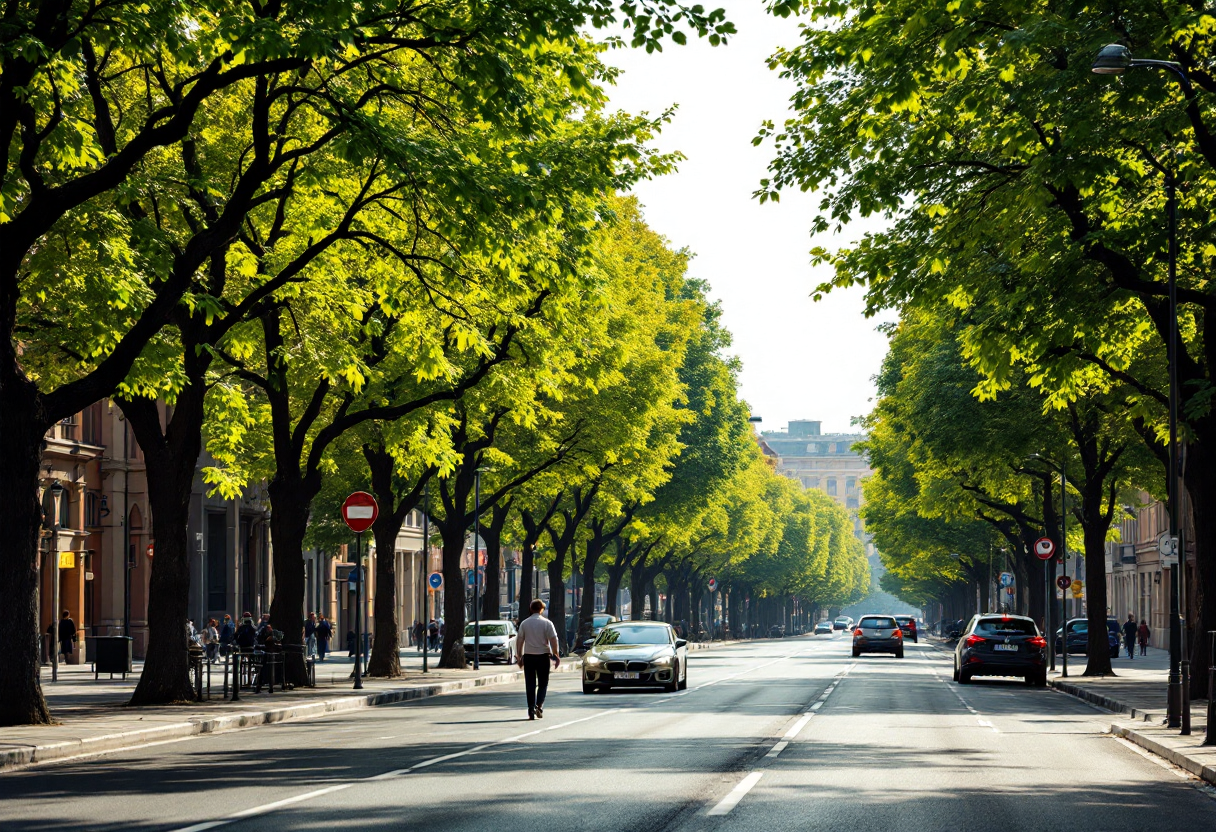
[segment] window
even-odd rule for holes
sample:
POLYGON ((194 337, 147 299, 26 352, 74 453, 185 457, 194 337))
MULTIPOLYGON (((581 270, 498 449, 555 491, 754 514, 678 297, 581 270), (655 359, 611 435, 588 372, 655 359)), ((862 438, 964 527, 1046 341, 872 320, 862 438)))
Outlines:
POLYGON ((101 526, 103 517, 108 513, 105 496, 98 491, 90 490, 85 493, 85 528, 92 528, 101 526))
POLYGON ((835 496, 837 495, 837 480, 833 477, 829 477, 826 482, 826 490, 828 495, 835 496))
POLYGON ((818 453, 819 449, 818 443, 811 443, 807 445, 806 450, 808 454, 814 454, 818 453))
POLYGON ((855 494, 857 491, 857 481, 855 477, 850 477, 846 479, 846 494, 855 494))
POLYGON ((809 487, 817 489, 820 487, 820 477, 809 477, 809 487))
POLYGON ((71 489, 65 489, 59 500, 59 528, 66 529, 72 528, 71 517, 71 489))
POLYGON ((846 496, 846 507, 852 509, 857 509, 859 506, 859 500, 856 495, 846 496))
POLYGON ((206 578, 208 610, 223 610, 226 606, 227 580, 227 546, 228 540, 225 514, 220 512, 208 512, 206 516, 207 521, 206 578))

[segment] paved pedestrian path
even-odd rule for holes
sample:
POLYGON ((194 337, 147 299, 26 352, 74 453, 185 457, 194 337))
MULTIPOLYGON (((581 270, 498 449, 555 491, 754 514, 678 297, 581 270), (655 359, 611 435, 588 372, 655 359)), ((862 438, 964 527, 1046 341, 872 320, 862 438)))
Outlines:
POLYGON ((1115 676, 1084 677, 1085 656, 1070 656, 1069 677, 1063 677, 1059 660, 1056 672, 1049 677, 1049 683, 1058 690, 1091 702, 1115 713, 1110 732, 1152 752, 1196 776, 1216 785, 1216 746, 1203 746, 1207 724, 1207 700, 1191 702, 1191 735, 1181 735, 1179 728, 1166 728, 1169 655, 1167 650, 1149 648, 1147 656, 1111 660, 1115 676))
MULTIPOLYGON (((90 665, 60 665, 58 682, 51 682, 50 666, 43 668, 42 687, 57 725, 0 727, 0 771, 39 762, 104 752, 155 742, 399 702, 518 681, 523 674, 513 666, 483 663, 479 669, 452 670, 436 668, 436 655, 429 655, 425 674, 422 655, 411 647, 401 650, 403 676, 394 679, 364 678, 364 690, 353 691, 353 660, 344 654, 316 664, 316 687, 256 693, 242 690, 239 702, 233 702, 222 697, 223 664, 211 667, 211 700, 164 706, 131 707, 127 705, 142 670, 142 662, 134 662, 135 672, 123 680, 103 674, 96 682, 90 665)), ((565 658, 558 672, 577 671, 579 659, 565 658)), ((725 641, 701 645, 689 644, 690 650, 725 645, 725 641)))

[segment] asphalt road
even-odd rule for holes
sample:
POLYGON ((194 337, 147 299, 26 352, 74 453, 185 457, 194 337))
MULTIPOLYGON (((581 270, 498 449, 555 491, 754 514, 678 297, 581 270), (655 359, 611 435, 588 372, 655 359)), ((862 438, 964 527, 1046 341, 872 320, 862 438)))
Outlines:
POLYGON ((905 660, 874 656, 851 659, 845 638, 820 636, 758 643, 692 654, 688 691, 676 694, 637 692, 582 695, 575 674, 555 675, 544 720, 528 722, 521 690, 500 687, 306 722, 296 722, 180 741, 0 775, 0 830, 120 829, 177 830, 355 829, 514 830, 897 830, 1216 830, 1216 793, 1102 732, 1110 718, 1069 696, 998 679, 961 688, 951 682, 948 653, 910 644, 905 660))

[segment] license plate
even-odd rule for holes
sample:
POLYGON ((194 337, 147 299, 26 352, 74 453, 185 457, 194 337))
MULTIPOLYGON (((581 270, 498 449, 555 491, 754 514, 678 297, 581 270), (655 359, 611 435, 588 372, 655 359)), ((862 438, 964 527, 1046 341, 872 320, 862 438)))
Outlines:
POLYGON ((995 651, 1004 651, 1015 652, 1018 650, 1018 646, 1014 644, 997 644, 993 646, 995 651))
POLYGON ((639 680, 639 672, 615 672, 613 675, 615 680, 639 680))

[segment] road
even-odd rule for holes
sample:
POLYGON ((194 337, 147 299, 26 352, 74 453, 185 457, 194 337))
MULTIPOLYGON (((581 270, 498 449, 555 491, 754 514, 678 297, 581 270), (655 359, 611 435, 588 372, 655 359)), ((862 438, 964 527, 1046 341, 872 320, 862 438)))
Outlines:
POLYGON ((875 656, 852 659, 845 638, 818 636, 739 645, 692 655, 689 690, 678 694, 631 692, 582 695, 575 674, 556 674, 543 721, 528 722, 521 690, 501 687, 330 717, 184 740, 0 775, 0 829, 232 830, 427 829, 505 832, 548 829, 683 830, 1163 830, 1216 828, 1216 799, 1210 789, 1102 733, 1110 718, 1070 696, 993 679, 960 688, 950 681, 949 654, 926 645, 909 646, 905 660, 875 656))

